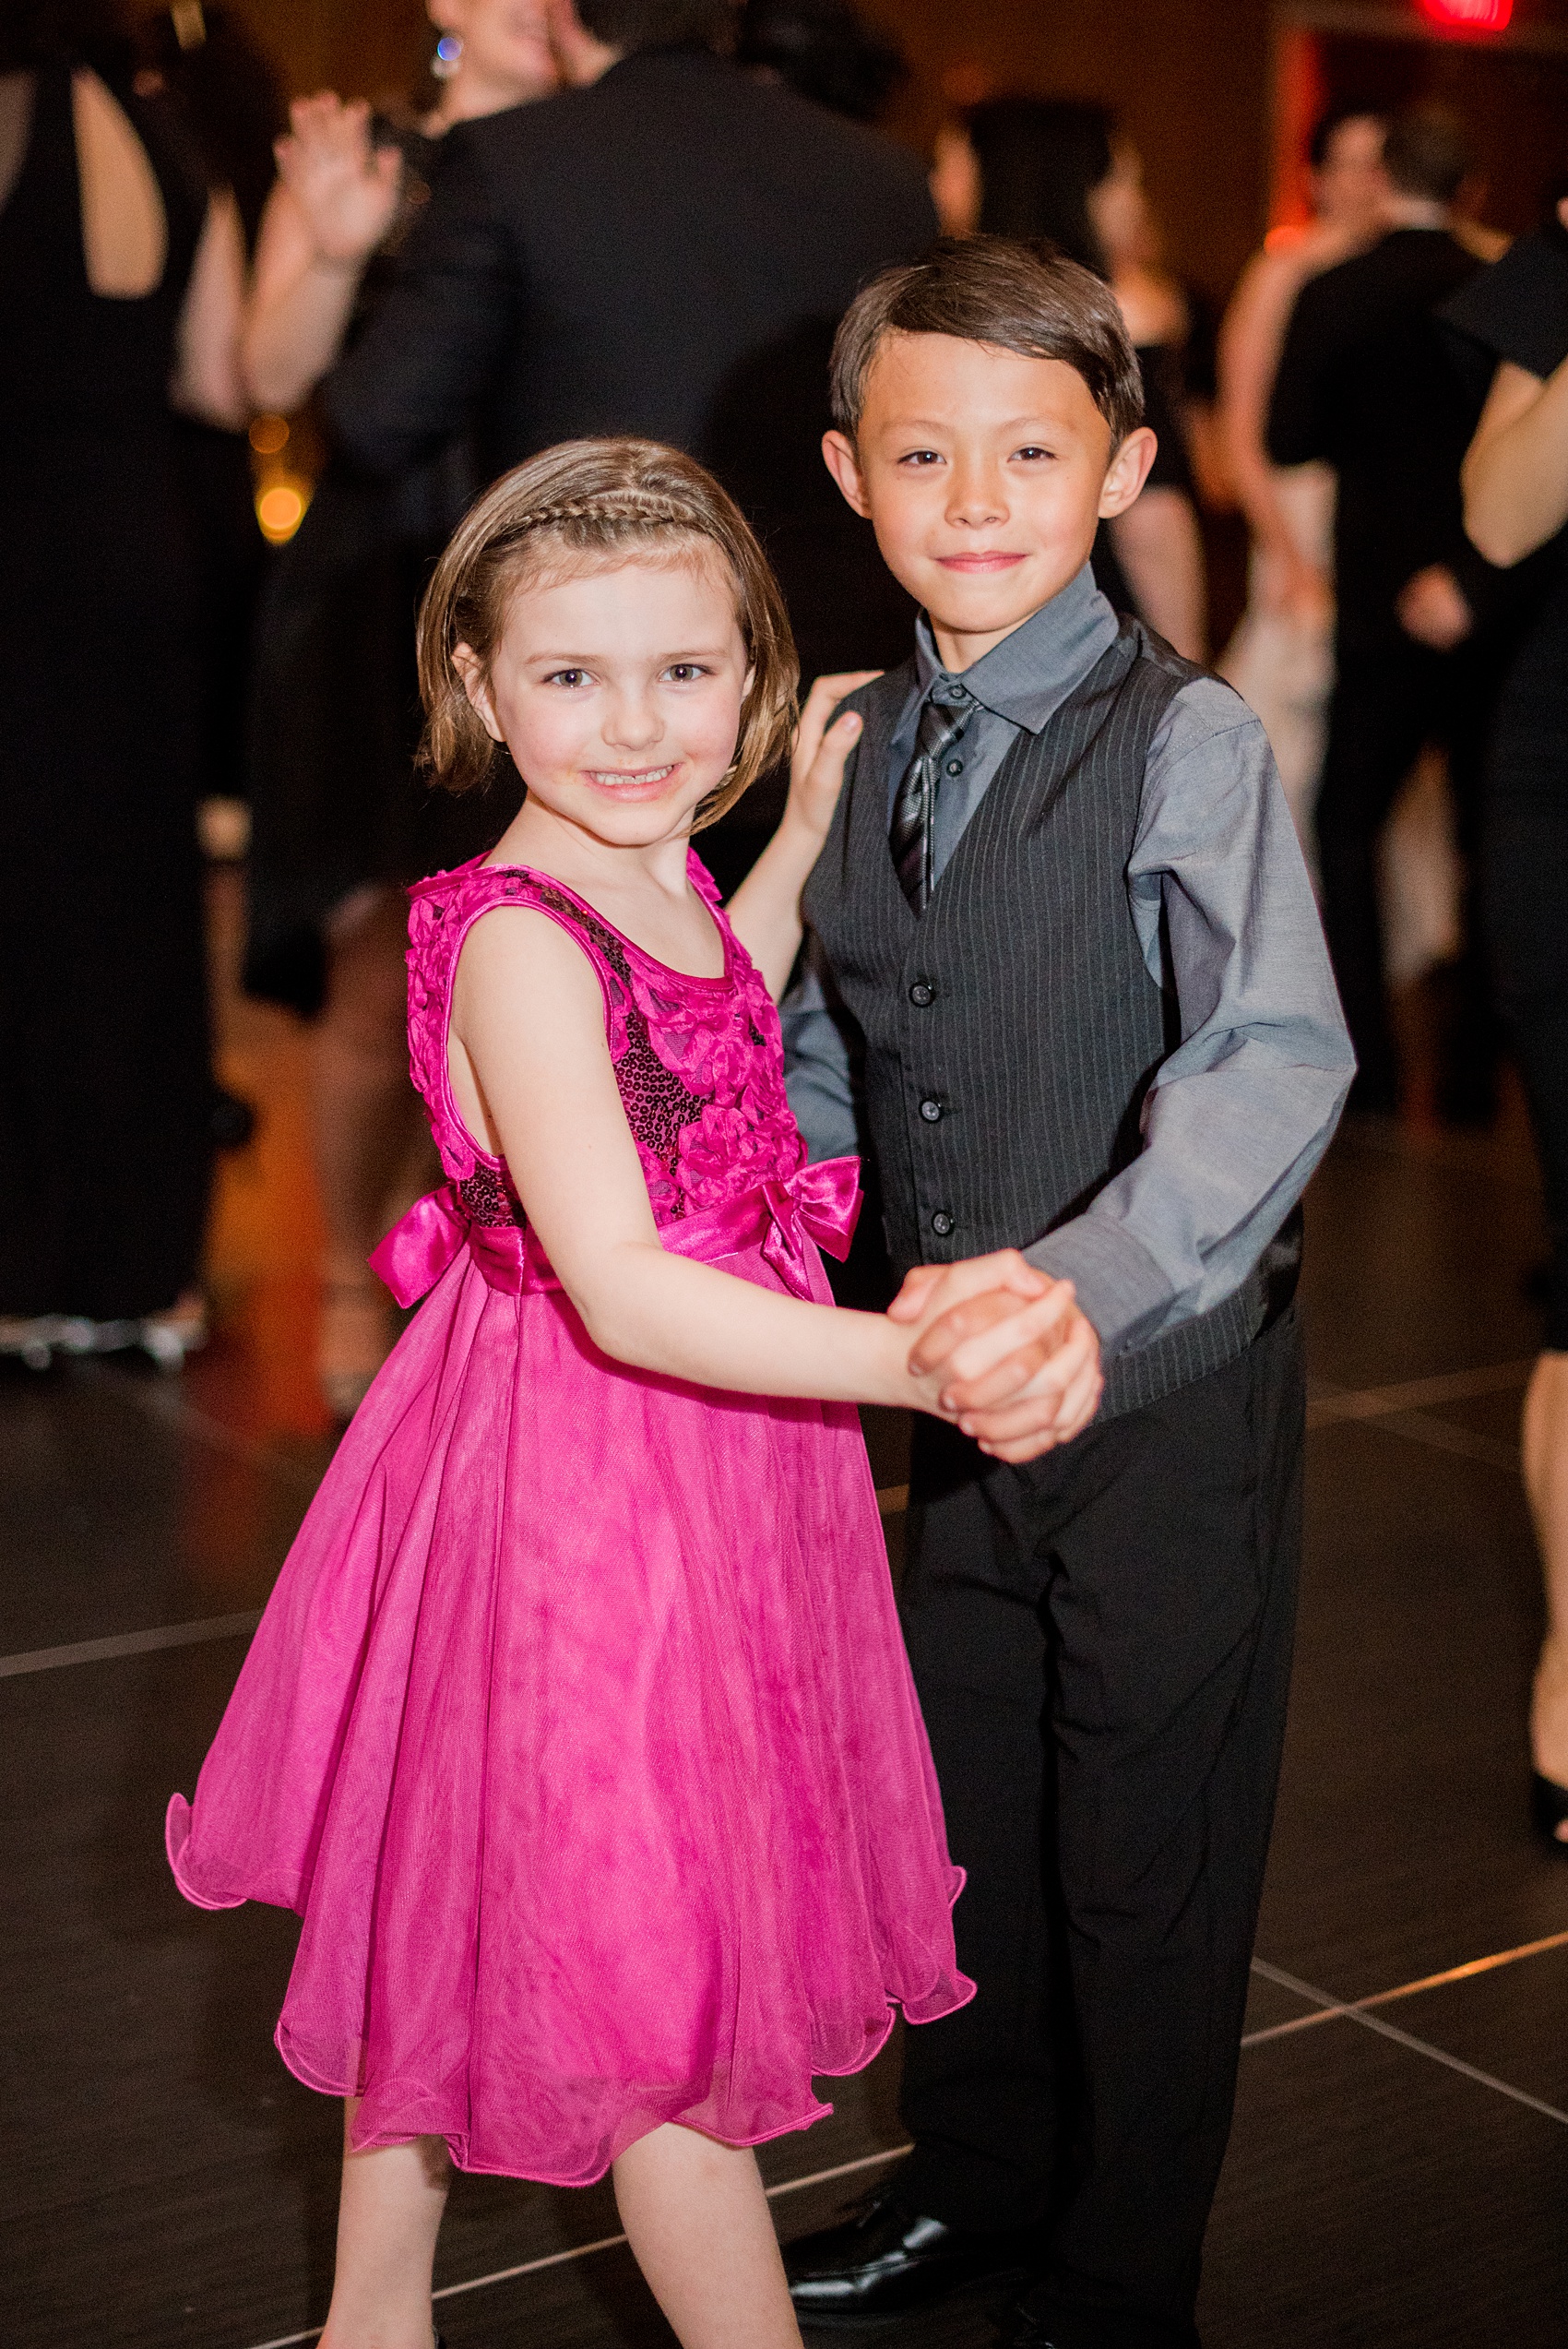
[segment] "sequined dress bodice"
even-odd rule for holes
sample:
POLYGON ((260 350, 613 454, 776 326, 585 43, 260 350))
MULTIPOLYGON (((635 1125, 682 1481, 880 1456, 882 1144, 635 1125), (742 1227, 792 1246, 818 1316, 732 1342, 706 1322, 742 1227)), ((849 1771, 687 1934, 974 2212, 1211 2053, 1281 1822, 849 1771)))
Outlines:
POLYGON ((766 1184, 789 1181, 806 1156, 785 1095, 779 1019, 765 984, 723 915, 716 887, 694 853, 690 877, 711 909, 725 948, 726 973, 711 980, 677 972, 646 953, 552 877, 521 867, 495 868, 475 862, 422 883, 411 891, 409 1023, 411 1076, 425 1102, 443 1165, 474 1223, 490 1228, 526 1221, 503 1162, 481 1150, 465 1127, 451 1093, 447 1053, 452 985, 462 940, 474 921, 496 905, 519 905, 545 913, 571 934, 592 960, 603 988, 607 1040, 657 1223, 671 1225, 695 1211, 725 1206, 766 1184))

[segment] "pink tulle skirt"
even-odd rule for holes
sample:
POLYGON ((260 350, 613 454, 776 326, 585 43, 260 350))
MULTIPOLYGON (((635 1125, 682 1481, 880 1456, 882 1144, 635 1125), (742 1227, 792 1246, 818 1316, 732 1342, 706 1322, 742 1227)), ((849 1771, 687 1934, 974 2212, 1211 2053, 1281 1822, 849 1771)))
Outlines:
MULTIPOLYGON (((356 2144, 442 2135, 460 2166, 570 2185, 593 2181, 631 2141, 672 2120, 740 2146, 805 2126, 825 2113, 811 2081, 862 2068, 885 2042, 896 2005, 916 2022, 946 2014, 973 1993, 956 1967, 950 1910, 959 1886, 895 1610, 874 1492, 853 1410, 719 1394, 627 1370, 597 1353, 559 1290, 512 1295, 488 1285, 465 1247, 409 1328, 343 1440, 280 1577, 196 1787, 170 1805, 169 1855, 185 1897, 213 1909, 254 1899, 296 1908, 304 1922, 277 2042, 291 2069, 316 2089, 360 2096, 356 2144)), ((785 1284, 753 1247, 725 1268, 774 1289, 785 1284)))

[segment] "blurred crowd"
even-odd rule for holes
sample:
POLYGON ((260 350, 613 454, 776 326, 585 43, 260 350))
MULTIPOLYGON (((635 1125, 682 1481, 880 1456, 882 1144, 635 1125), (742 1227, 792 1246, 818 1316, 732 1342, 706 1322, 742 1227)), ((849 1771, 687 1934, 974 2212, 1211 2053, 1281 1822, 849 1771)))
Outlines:
MULTIPOLYGON (((1264 719, 1313 876, 1360 1063, 1354 1107, 1385 1115, 1410 1103, 1401 991, 1420 975, 1443 1118, 1486 1124, 1504 1048, 1519 1062, 1544 1154, 1554 1243, 1548 1347, 1534 1408, 1537 1510, 1568 1573, 1568 1026, 1559 896, 1568 875, 1568 181, 1515 244, 1486 228, 1464 124, 1439 108, 1337 105, 1310 137, 1311 214, 1272 232, 1222 312, 1170 266, 1136 147, 1111 106, 999 89, 948 114, 927 165, 875 126, 909 70, 896 45, 828 0, 430 0, 429 70, 396 99, 286 98, 282 76, 232 10, 193 0, 131 20, 109 0, 20 0, 0 29, 0 414, 6 780, 0 793, 0 857, 12 887, 0 955, 0 1349, 29 1359, 134 1344, 175 1363, 206 1331, 199 1269, 214 1151, 245 1139, 250 1113, 213 1079, 196 808, 248 810, 246 988, 310 1024, 315 1157, 327 1229, 318 1376, 332 1410, 351 1413, 393 1339, 389 1309, 364 1258, 424 1173, 405 1054, 402 883, 488 848, 514 812, 502 789, 461 805, 420 790, 411 618, 434 556, 479 486, 541 446, 588 432, 634 431, 683 445, 715 468, 763 531, 788 596, 807 674, 898 660, 909 615, 818 461, 831 331, 858 281, 943 234, 1049 239, 1111 284, 1138 352, 1160 455, 1139 503, 1101 531, 1094 567, 1111 600, 1228 678, 1264 719), (1208 575, 1239 516, 1251 549, 1240 618, 1208 575)), ((724 886, 746 870, 776 812, 764 787, 710 838, 724 886)), ((1555 1737, 1538 1750, 1547 1782, 1568 1784, 1568 1668, 1555 1737)))

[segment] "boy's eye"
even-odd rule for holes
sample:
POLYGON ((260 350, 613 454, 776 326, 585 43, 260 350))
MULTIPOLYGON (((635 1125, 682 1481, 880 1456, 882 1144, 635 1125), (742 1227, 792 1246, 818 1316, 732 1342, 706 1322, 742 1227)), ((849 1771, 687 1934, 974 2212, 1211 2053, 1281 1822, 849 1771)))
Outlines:
POLYGON ((939 463, 941 459, 939 452, 927 449, 918 449, 908 453, 899 460, 901 464, 922 469, 939 463))
POLYGON ((1053 455, 1051 451, 1037 445, 1026 445, 1016 452, 1018 458, 1028 460, 1048 459, 1053 455))

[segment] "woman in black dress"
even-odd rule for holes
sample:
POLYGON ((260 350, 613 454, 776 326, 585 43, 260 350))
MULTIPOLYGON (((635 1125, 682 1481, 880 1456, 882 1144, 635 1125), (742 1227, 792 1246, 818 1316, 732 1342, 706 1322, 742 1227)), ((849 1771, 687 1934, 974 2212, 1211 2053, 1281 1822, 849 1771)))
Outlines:
POLYGON ((1526 1089, 1542 1162, 1551 1249, 1544 1347, 1526 1391, 1523 1429, 1525 1475, 1545 1568, 1548 1629, 1536 1675, 1531 1721, 1534 1815, 1542 1832, 1568 1845, 1568 199, 1545 229, 1523 239, 1446 305, 1443 316, 1497 363, 1488 403, 1464 466, 1466 529, 1480 553, 1498 566, 1530 566, 1528 615, 1498 703, 1491 758, 1482 890, 1500 997, 1526 1089))
POLYGON ((232 425, 244 415, 236 359, 244 259, 232 203, 209 197, 160 112, 131 94, 113 30, 94 10, 9 7, 0 37, 0 703, 6 731, 0 841, 6 904, 0 928, 0 1349, 41 1364, 53 1353, 139 1344, 173 1362, 203 1330, 196 1278, 208 1200, 212 1115, 196 804, 200 781, 194 546, 183 492, 170 389, 187 410, 232 425))
MULTIPOLYGON (((419 724, 412 638, 417 604, 433 562, 478 486, 458 446, 391 485, 362 477, 333 455, 297 533, 279 555, 259 613, 247 761, 253 818, 248 989, 313 1019, 313 1139, 328 1242, 317 1371, 327 1405, 346 1417, 362 1397, 393 1340, 389 1304, 364 1260, 397 1209, 395 1187, 424 1130, 406 1069, 403 883, 486 848, 517 811, 502 785, 460 818, 444 794, 417 792, 411 768, 419 724)), ((430 0, 437 46, 434 103, 398 121, 325 93, 295 104, 261 226, 244 350, 247 378, 257 407, 283 414, 297 411, 381 299, 399 244, 429 191, 448 127, 545 94, 556 82, 542 9, 521 0, 430 0)))

